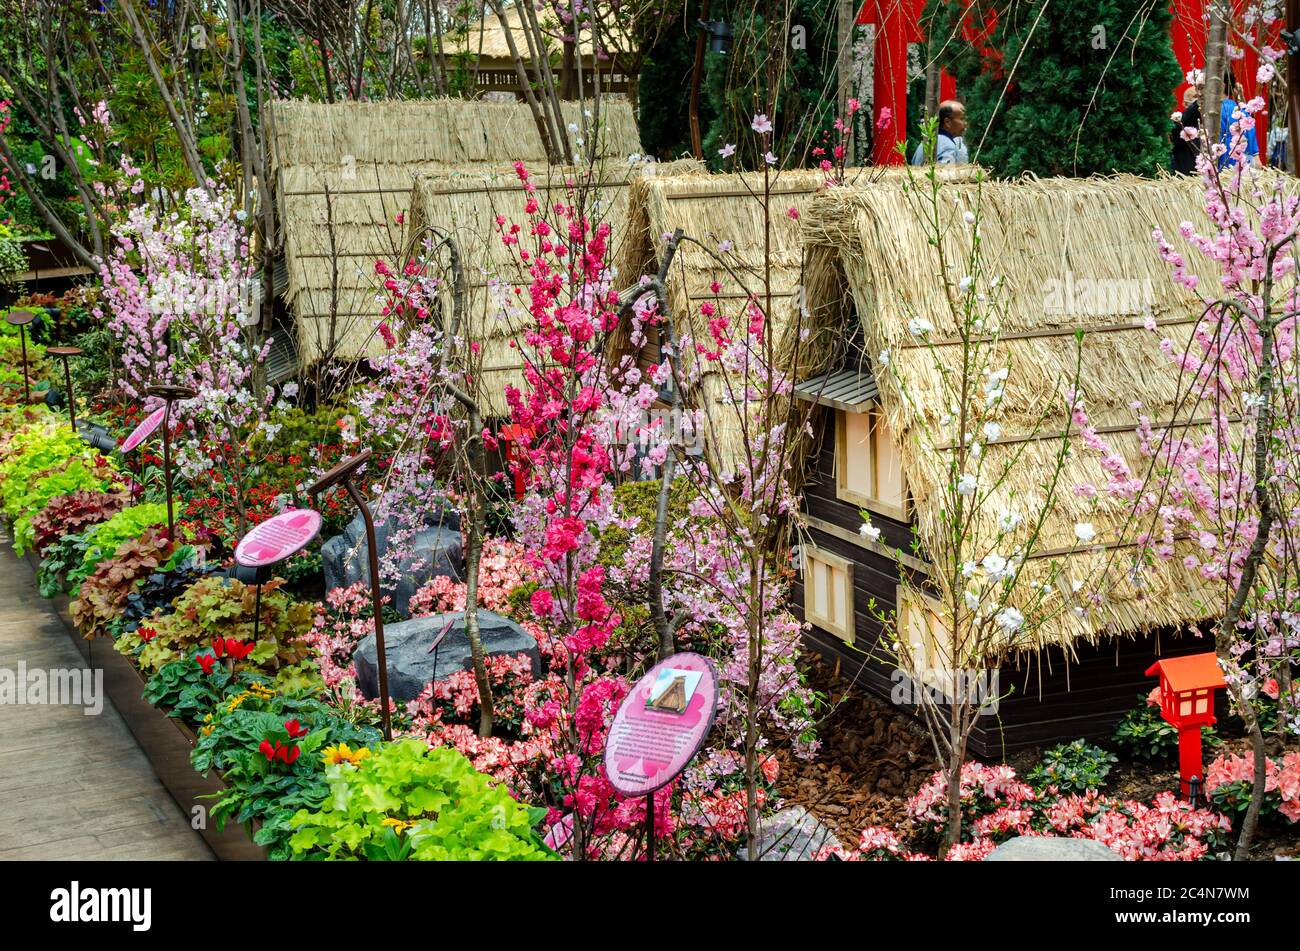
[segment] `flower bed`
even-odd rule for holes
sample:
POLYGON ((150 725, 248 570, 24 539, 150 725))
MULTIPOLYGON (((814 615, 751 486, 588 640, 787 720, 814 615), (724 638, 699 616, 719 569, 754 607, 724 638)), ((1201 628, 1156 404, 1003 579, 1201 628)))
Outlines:
POLYGON ((343 789, 374 764, 386 764, 381 777, 366 773, 364 787, 371 800, 354 802, 343 825, 371 830, 371 841, 349 856, 371 858, 554 858, 534 827, 545 813, 519 804, 454 750, 380 740, 375 707, 331 702, 311 639, 321 607, 292 599, 277 580, 263 584, 257 638, 253 639, 254 592, 203 561, 203 545, 165 536, 165 508, 153 503, 131 504, 133 481, 109 460, 86 448, 62 420, 39 407, 0 414, 0 503, 15 526, 15 537, 40 548, 28 554, 68 625, 83 635, 77 642, 88 663, 104 672, 109 693, 171 793, 220 858, 316 858, 339 855, 339 843, 303 830, 334 828, 331 790, 343 789), (59 535, 56 520, 63 517, 73 534, 59 535), (427 792, 436 779, 444 791, 440 799, 427 792))

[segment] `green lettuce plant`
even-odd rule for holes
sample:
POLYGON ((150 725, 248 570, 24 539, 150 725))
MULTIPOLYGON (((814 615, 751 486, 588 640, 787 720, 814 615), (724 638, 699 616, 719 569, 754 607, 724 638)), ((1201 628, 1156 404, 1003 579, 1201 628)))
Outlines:
POLYGON ((34 520, 47 506, 51 500, 66 495, 83 491, 98 493, 120 489, 123 484, 115 478, 112 470, 101 464, 89 466, 80 457, 69 461, 67 466, 35 480, 17 503, 23 514, 17 518, 14 524, 15 550, 22 555, 35 541, 36 536, 34 520))
POLYGON ((290 821, 295 830, 288 842, 294 858, 330 858, 382 860, 545 860, 554 858, 533 827, 546 813, 515 801, 506 790, 475 770, 463 755, 448 747, 430 749, 423 741, 410 739, 379 746, 357 763, 341 762, 326 767, 330 793, 316 810, 300 810, 290 821))

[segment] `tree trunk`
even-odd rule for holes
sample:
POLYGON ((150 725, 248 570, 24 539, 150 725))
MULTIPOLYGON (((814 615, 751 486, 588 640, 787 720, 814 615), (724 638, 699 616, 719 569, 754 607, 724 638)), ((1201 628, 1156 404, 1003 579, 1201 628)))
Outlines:
POLYGON ((493 697, 487 670, 479 623, 478 583, 483 531, 485 500, 480 497, 481 473, 483 466, 482 423, 477 407, 469 410, 470 433, 468 451, 470 472, 467 480, 473 487, 464 515, 467 520, 465 630, 470 644, 475 678, 480 702, 479 736, 485 738, 492 736, 494 713, 493 697))
POLYGON ((1205 46, 1205 81, 1201 104, 1202 134, 1202 148, 1208 151, 1221 139, 1221 105, 1225 96, 1223 81, 1226 66, 1227 18, 1230 14, 1223 8, 1222 0, 1216 0, 1208 8, 1209 21, 1205 46))
POLYGON ((949 737, 949 754, 947 768, 948 791, 947 800, 947 817, 948 821, 940 851, 940 858, 944 858, 953 846, 960 842, 963 818, 961 810, 961 797, 960 782, 965 750, 965 738, 961 727, 959 710, 954 708, 950 712, 949 737))

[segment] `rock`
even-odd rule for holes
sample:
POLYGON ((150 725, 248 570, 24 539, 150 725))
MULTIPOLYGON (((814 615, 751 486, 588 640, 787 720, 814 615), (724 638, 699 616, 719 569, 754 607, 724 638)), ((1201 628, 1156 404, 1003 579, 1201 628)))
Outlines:
MULTIPOLYGON (((384 626, 389 695, 395 700, 409 701, 415 699, 428 683, 472 667, 472 657, 468 638, 464 628, 464 612, 450 612, 384 626), (445 635, 435 654, 429 650, 437 636, 445 631, 445 635)), ((530 659, 534 676, 541 673, 541 657, 536 641, 515 622, 493 612, 479 609, 480 633, 486 655, 526 653, 530 659)), ((374 634, 361 641, 353 657, 359 688, 366 698, 378 697, 378 664, 374 634)))
MULTIPOLYGON (((840 846, 840 842, 834 833, 803 807, 797 806, 782 810, 761 823, 757 852, 760 861, 792 861, 811 860, 818 851, 827 846, 840 846)), ((743 845, 736 853, 741 860, 747 860, 748 849, 743 845)))
MULTIPOLYGON (((458 516, 452 512, 433 513, 427 524, 418 531, 413 541, 411 553, 401 562, 399 579, 396 584, 385 583, 381 592, 389 597, 391 606, 403 617, 409 617, 409 601, 419 587, 436 576, 447 576, 460 581, 463 577, 463 557, 458 516)), ((363 517, 358 511, 341 534, 326 541, 322 547, 322 558, 326 591, 349 586, 359 581, 369 583, 369 558, 363 517)), ((383 558, 390 538, 398 526, 397 514, 393 513, 383 521, 376 521, 375 531, 379 558, 383 558)))
POLYGON ((1064 837, 1030 836, 1018 836, 998 845, 983 861, 1123 861, 1122 856, 1096 840, 1064 837))

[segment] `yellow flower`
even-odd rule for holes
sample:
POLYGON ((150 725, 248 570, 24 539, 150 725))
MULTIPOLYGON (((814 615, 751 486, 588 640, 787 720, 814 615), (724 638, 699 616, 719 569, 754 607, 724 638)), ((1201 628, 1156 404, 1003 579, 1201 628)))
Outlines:
POLYGON ((409 822, 392 817, 387 817, 381 821, 381 825, 391 827, 399 834, 403 833, 407 829, 414 825, 414 822, 409 822))
POLYGON ((206 737, 210 735, 214 731, 215 727, 214 725, 209 725, 203 727, 200 732, 202 736, 206 737))
POLYGON ((345 743, 339 743, 338 745, 326 747, 322 753, 323 761, 328 765, 346 762, 355 766, 370 756, 370 750, 364 747, 353 750, 345 743))
POLYGON ((237 695, 230 700, 226 708, 228 713, 232 713, 246 700, 252 695, 246 691, 237 695))

